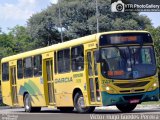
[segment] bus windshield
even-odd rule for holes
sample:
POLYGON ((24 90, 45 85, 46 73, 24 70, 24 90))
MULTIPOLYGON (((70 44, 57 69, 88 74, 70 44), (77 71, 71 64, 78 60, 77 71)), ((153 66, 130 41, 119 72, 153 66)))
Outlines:
POLYGON ((128 47, 113 47, 101 48, 101 59, 102 57, 101 64, 102 75, 108 78, 113 79, 134 79, 141 78, 154 75, 156 72, 156 64, 155 59, 154 50, 152 46, 132 46, 128 47))

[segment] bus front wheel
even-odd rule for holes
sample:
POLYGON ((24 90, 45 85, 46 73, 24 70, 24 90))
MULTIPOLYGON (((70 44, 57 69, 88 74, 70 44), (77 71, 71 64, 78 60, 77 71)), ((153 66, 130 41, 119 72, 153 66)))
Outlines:
POLYGON ((137 104, 126 104, 124 105, 116 105, 116 106, 120 111, 125 113, 130 112, 134 110, 136 108, 137 104))
POLYGON ((25 112, 39 112, 41 109, 41 107, 32 107, 31 102, 31 96, 27 93, 24 98, 24 104, 25 112))
POLYGON ((81 92, 77 92, 74 97, 74 107, 76 108, 77 112, 82 113, 90 113, 94 111, 95 107, 93 106, 88 107, 84 106, 84 98, 81 92))

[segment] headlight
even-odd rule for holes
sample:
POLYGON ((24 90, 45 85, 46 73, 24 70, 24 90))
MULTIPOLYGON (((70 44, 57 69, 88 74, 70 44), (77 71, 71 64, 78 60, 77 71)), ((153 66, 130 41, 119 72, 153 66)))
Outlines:
POLYGON ((109 85, 108 87, 107 85, 106 90, 109 91, 110 89, 109 85))
POLYGON ((108 86, 106 86, 106 91, 109 93, 116 93, 116 92, 112 87, 108 86))
POLYGON ((155 90, 158 86, 158 82, 154 82, 149 88, 148 91, 150 91, 155 90))
POLYGON ((156 87, 157 85, 157 83, 155 83, 154 82, 153 87, 156 87))

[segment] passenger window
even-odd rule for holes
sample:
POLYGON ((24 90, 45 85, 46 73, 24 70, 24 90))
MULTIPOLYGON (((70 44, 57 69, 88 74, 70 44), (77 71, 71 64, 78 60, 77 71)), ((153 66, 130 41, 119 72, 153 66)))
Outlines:
POLYGON ((84 50, 83 46, 79 46, 77 47, 73 47, 71 51, 73 52, 71 52, 72 54, 72 70, 75 71, 80 71, 84 69, 84 50))
POLYGON ((69 72, 70 70, 70 49, 66 49, 65 51, 64 49, 64 72, 69 72))
POLYGON ((21 59, 17 61, 17 75, 18 79, 22 79, 23 77, 23 64, 22 59, 21 59))
POLYGON ((28 57, 30 58, 26 58, 23 60, 24 70, 24 77, 32 77, 33 76, 33 72, 32 61, 32 57, 28 57))
POLYGON ((92 68, 92 61, 91 52, 89 52, 87 53, 88 65, 88 72, 89 76, 92 76, 93 75, 92 68))
POLYGON ((68 49, 64 50, 58 51, 58 72, 60 73, 69 72, 70 70, 70 49, 68 49))
POLYGON ((4 81, 8 81, 9 79, 9 63, 3 63, 2 66, 2 80, 4 81))
POLYGON ((62 73, 63 71, 63 51, 59 51, 58 54, 58 73, 62 73))
POLYGON ((40 55, 36 55, 38 56, 34 56, 34 76, 41 76, 42 74, 42 56, 40 55))

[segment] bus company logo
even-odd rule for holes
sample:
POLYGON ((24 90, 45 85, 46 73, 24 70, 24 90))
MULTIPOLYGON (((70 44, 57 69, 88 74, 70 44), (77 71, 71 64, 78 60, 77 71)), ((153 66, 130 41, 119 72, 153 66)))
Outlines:
POLYGON ((61 83, 72 82, 72 76, 71 78, 65 77, 67 78, 63 78, 55 79, 55 83, 61 83))
POLYGON ((131 93, 135 93, 135 89, 131 89, 130 91, 131 93))
POLYGON ((111 11, 114 12, 124 12, 125 7, 123 2, 120 0, 116 1, 118 2, 113 2, 111 5, 111 11))

